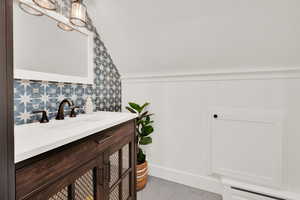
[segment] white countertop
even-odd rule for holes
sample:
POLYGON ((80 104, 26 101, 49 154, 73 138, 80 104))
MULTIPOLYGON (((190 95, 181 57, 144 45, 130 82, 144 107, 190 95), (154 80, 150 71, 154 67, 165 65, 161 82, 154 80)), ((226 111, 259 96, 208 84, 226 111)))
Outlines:
POLYGON ((15 126, 15 163, 19 162, 64 145, 75 141, 98 132, 122 123, 138 117, 134 114, 128 113, 104 112, 96 112, 91 114, 85 114, 79 115, 75 118, 65 118, 65 120, 52 120, 48 123, 45 124, 37 123, 28 124, 15 126))

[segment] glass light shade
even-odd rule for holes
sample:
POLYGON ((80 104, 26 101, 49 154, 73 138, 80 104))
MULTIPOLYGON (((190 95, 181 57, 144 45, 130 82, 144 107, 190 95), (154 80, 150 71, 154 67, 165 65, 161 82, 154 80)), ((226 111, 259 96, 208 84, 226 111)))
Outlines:
POLYGON ((32 15, 39 16, 44 16, 42 15, 44 14, 39 11, 29 6, 28 5, 21 2, 19 2, 19 7, 25 12, 32 15))
POLYGON ((34 3, 40 7, 45 9, 52 10, 56 10, 57 8, 57 4, 56 0, 33 0, 34 3))
POLYGON ((71 6, 70 17, 70 21, 73 25, 77 26, 82 27, 86 26, 87 18, 87 10, 85 6, 81 2, 77 1, 73 2, 72 2, 71 6))
POLYGON ((61 22, 58 22, 57 26, 61 29, 65 31, 73 31, 73 28, 61 22))

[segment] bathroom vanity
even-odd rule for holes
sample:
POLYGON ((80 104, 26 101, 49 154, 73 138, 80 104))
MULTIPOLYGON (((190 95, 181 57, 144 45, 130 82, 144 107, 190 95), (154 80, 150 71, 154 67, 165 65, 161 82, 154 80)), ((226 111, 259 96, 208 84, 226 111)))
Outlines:
POLYGON ((34 123, 15 127, 15 151, 16 173, 16 199, 62 200, 136 200, 136 195, 135 182, 136 178, 135 119, 136 115, 126 113, 95 112, 97 113, 81 115, 75 118, 67 118, 64 120, 53 120, 45 124, 34 123))

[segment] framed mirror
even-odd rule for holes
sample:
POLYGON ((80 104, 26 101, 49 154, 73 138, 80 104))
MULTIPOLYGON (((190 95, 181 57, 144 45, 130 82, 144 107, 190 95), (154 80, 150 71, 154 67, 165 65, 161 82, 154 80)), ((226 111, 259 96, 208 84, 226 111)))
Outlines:
POLYGON ((38 6, 30 0, 21 0, 19 1, 14 1, 14 78, 19 79, 39 80, 60 82, 64 82, 88 84, 93 84, 93 33, 84 28, 74 26, 69 22, 68 18, 56 11, 48 10, 42 8, 38 6), (37 15, 31 15, 23 11, 29 8, 37 15), (62 30, 60 26, 65 26, 71 29, 68 31, 62 30))

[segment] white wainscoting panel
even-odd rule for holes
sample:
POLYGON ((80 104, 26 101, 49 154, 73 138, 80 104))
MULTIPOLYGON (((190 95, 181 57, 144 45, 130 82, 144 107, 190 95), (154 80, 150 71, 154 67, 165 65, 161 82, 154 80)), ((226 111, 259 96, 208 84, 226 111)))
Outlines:
MULTIPOLYGON (((209 75, 204 73, 193 76, 177 75, 163 76, 152 76, 146 75, 135 77, 123 77, 122 88, 122 100, 124 108, 130 100, 138 103, 151 102, 149 110, 154 113, 154 122, 153 144, 145 146, 147 157, 151 167, 150 173, 156 176, 202 189, 220 193, 220 183, 214 184, 214 182, 208 183, 202 180, 208 180, 212 177, 218 180, 218 176, 212 176, 211 135, 208 122, 214 118, 208 113, 210 108, 217 108, 216 112, 225 107, 226 113, 234 108, 239 110, 246 109, 237 118, 245 121, 249 118, 254 120, 253 124, 257 124, 260 132, 265 128, 267 133, 271 132, 272 126, 265 125, 265 121, 275 118, 272 122, 282 120, 275 117, 280 114, 281 110, 284 111, 284 122, 283 139, 277 143, 282 143, 285 149, 279 149, 284 155, 281 163, 283 170, 276 169, 272 166, 270 172, 283 172, 283 181, 280 181, 279 173, 274 175, 267 170, 266 176, 261 176, 262 168, 249 174, 274 179, 275 183, 284 182, 284 191, 300 194, 300 162, 299 155, 300 149, 299 145, 300 137, 299 115, 300 111, 300 94, 299 90, 300 82, 300 69, 287 71, 259 72, 230 73, 230 75, 223 73, 209 75), (253 114, 244 115, 245 112, 253 114)), ((251 145, 251 151, 257 152, 257 147, 267 150, 261 153, 266 154, 271 151, 269 144, 274 148, 274 141, 279 140, 277 135, 269 141, 263 147, 261 143, 251 145)), ((245 164, 267 166, 264 160, 260 161, 254 160, 258 163, 250 162, 245 164)), ((274 185, 271 194, 284 192, 274 185)), ((251 184, 252 179, 239 181, 245 184, 251 184)), ((250 122, 240 123, 245 127, 246 125, 253 129, 250 122)), ((239 163, 246 161, 244 155, 239 163)), ((262 183, 258 184, 252 184, 258 186, 267 185, 262 183)), ((279 163, 277 155, 277 161, 270 160, 274 163, 279 163)), ((237 177, 230 180, 238 181, 237 177)), ((293 200, 300 200, 300 198, 293 198, 293 200)), ((262 137, 269 134, 262 134, 262 137)))
POLYGON ((281 188, 283 184, 283 147, 284 143, 282 126, 283 122, 283 112, 279 111, 265 110, 253 110, 226 108, 217 108, 210 110, 209 115, 211 141, 211 162, 212 172, 227 178, 232 178, 253 183, 272 187, 281 188))

